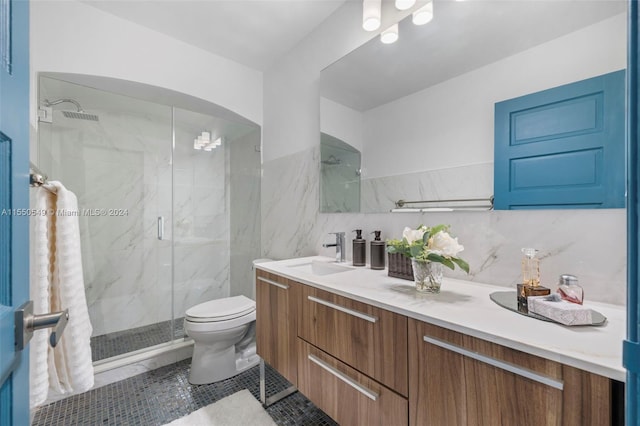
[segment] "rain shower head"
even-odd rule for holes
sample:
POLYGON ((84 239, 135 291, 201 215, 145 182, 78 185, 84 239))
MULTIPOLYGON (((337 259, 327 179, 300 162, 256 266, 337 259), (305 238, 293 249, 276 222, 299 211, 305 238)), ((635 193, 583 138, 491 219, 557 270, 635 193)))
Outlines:
POLYGON ((71 103, 75 105, 78 111, 62 111, 63 115, 68 118, 76 119, 80 119, 94 121, 99 121, 99 117, 97 115, 84 112, 80 104, 76 101, 72 99, 60 99, 52 101, 45 99, 43 104, 47 107, 51 107, 58 104, 63 103, 71 103))
POLYGON ((328 159, 324 160, 321 161, 322 164, 329 165, 339 165, 343 162, 342 161, 340 158, 336 158, 334 155, 330 155, 328 159))
POLYGON ((99 117, 97 116, 98 115, 85 113, 84 111, 76 111, 78 112, 64 110, 62 112, 65 117, 75 119, 79 119, 95 121, 99 121, 99 117))

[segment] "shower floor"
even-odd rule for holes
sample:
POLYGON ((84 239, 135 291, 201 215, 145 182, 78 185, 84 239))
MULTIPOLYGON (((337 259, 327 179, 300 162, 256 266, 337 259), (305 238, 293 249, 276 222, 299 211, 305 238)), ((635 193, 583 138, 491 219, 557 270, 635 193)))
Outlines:
POLYGON ((171 336, 171 321, 165 321, 131 329, 97 336, 91 338, 92 359, 94 362, 149 347, 168 342, 174 339, 179 339, 185 337, 183 325, 183 318, 178 318, 174 321, 173 334, 171 336))
MULTIPOLYGON (((243 389, 249 390, 255 398, 259 400, 259 366, 254 367, 232 378, 209 385, 192 385, 188 383, 190 360, 185 360, 108 385, 43 406, 36 411, 32 426, 109 425, 163 425, 243 389)), ((335 422, 300 393, 295 393, 266 408, 268 413, 277 425, 334 426, 335 422)), ((267 364, 266 371, 267 395, 272 395, 288 387, 289 383, 267 364)))

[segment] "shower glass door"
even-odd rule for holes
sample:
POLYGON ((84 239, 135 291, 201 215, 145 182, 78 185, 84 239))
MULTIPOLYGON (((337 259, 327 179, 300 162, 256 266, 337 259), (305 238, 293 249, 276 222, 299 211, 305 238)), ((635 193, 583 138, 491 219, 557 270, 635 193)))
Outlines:
MULTIPOLYGON (((252 260, 260 256, 260 245, 260 129, 255 125, 174 107, 174 222, 173 226, 174 244, 174 309, 176 324, 180 325, 187 309, 199 303, 230 296, 242 294, 248 297, 253 297, 252 273, 251 268, 252 260)), ((183 336, 181 329, 176 328, 176 339, 183 336)))
POLYGON ((83 270, 88 308, 93 330, 91 346, 94 362, 168 342, 173 338, 172 304, 172 108, 47 77, 40 77, 39 94, 40 116, 37 164, 50 180, 58 180, 78 197, 83 270), (79 112, 79 103, 85 114, 79 112))

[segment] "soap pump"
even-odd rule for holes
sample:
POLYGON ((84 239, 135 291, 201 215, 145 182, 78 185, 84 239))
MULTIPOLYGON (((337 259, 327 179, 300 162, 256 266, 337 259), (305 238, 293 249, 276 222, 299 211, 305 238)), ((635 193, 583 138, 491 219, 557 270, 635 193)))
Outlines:
POLYGON ((366 240, 362 236, 362 229, 357 229, 352 232, 356 232, 356 237, 353 241, 353 266, 366 266, 366 240))
POLYGON ((381 231, 377 230, 373 232, 375 236, 374 240, 370 242, 371 250, 371 269, 377 270, 381 270, 385 268, 385 264, 386 242, 382 241, 380 237, 381 231))

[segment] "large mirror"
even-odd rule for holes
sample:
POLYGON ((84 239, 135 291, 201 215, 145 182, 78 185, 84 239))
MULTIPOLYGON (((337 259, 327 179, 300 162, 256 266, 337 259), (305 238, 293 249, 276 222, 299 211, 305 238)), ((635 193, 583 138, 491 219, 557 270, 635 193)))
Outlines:
POLYGON ((360 202, 362 212, 388 212, 395 208, 398 200, 412 201, 462 199, 488 199, 493 195, 494 121, 494 104, 498 102, 626 68, 626 1, 505 1, 471 0, 463 1, 435 0, 433 4, 434 17, 427 25, 413 25, 410 15, 399 23, 399 41, 385 45, 376 37, 321 72, 321 131, 326 132, 335 127, 349 128, 352 134, 360 134, 362 156, 360 202))

